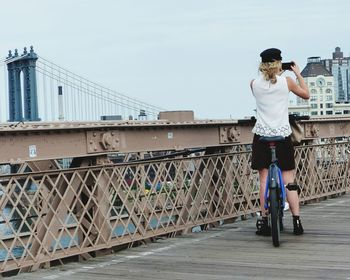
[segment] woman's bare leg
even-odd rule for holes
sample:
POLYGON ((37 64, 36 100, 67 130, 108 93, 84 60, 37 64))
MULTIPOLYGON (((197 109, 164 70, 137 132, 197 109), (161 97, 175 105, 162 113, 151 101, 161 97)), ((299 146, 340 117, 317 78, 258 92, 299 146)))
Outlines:
POLYGON ((259 190, 260 204, 262 216, 265 217, 266 215, 266 211, 264 207, 265 200, 265 196, 266 182, 268 173, 268 169, 264 168, 264 169, 259 170, 259 174, 260 188, 259 190))
MULTIPOLYGON (((289 191, 287 188, 286 190, 287 198, 290 208, 292 215, 297 216, 299 216, 299 201, 298 192, 296 191, 289 191)), ((287 185, 290 183, 294 183, 295 175, 295 170, 288 170, 286 171, 282 171, 282 175, 284 184, 287 185)))

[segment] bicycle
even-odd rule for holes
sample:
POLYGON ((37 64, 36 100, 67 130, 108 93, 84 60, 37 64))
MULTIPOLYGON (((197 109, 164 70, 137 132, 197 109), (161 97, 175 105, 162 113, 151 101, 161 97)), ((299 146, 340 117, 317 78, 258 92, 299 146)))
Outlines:
POLYGON ((265 200, 264 207, 268 212, 269 216, 269 224, 271 224, 271 233, 273 245, 276 247, 279 247, 280 241, 280 231, 283 230, 283 210, 285 206, 286 191, 284 186, 282 177, 282 173, 280 169, 277 164, 278 160, 276 154, 276 143, 286 140, 281 136, 266 137, 264 136, 259 138, 259 141, 268 142, 271 152, 271 162, 268 169, 268 174, 266 182, 266 187, 264 196, 265 200))

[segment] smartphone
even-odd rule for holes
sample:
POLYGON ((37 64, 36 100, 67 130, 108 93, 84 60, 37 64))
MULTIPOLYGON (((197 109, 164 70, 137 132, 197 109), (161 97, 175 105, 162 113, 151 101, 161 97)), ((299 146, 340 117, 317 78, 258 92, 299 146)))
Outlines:
POLYGON ((295 64, 292 62, 285 62, 287 63, 282 63, 282 70, 292 70, 291 67, 292 66, 295 64))

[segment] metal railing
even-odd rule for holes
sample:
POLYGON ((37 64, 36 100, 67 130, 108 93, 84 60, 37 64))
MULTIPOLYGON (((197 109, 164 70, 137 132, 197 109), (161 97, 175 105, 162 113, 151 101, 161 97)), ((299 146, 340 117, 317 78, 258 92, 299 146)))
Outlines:
MULTIPOLYGON (((172 159, 162 159, 119 164, 115 164, 6 175, 0 176, 0 271, 21 270, 34 270, 54 260, 79 255, 83 257, 92 252, 161 235, 191 230, 195 226, 208 224, 245 215, 259 211, 258 190, 258 175, 250 169, 251 154, 249 145, 237 145, 228 152, 212 151, 212 154, 188 155, 172 159)), ((345 192, 349 189, 349 156, 350 142, 300 146, 296 148, 297 183, 302 186, 301 201, 307 201, 345 192)))

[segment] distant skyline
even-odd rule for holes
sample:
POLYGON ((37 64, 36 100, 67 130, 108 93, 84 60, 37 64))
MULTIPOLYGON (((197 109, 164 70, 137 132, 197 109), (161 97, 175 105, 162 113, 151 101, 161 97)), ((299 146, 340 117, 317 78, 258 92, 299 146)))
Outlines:
MULTIPOLYGON (((281 48, 284 61, 296 60, 302 70, 310 56, 319 56, 323 58, 330 58, 336 46, 341 48, 345 56, 349 56, 350 48, 348 11, 350 10, 350 0, 329 1, 324 0, 290 1, 283 4, 276 0, 232 0, 179 0, 175 1, 163 0, 134 1, 104 0, 99 1, 79 0, 38 0, 31 2, 21 0, 1 1, 0 55, 4 61, 9 51, 18 48, 22 53, 23 47, 33 45, 37 54, 88 79, 138 99, 169 110, 194 110, 196 118, 205 119, 241 118, 254 115, 255 104, 249 88, 249 81, 256 76, 259 62, 259 53, 266 48, 274 47, 281 48)), ((6 69, 1 62, 0 69, 4 71, 0 78, 0 108, 4 107, 5 81, 6 69)))

